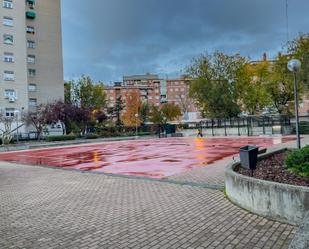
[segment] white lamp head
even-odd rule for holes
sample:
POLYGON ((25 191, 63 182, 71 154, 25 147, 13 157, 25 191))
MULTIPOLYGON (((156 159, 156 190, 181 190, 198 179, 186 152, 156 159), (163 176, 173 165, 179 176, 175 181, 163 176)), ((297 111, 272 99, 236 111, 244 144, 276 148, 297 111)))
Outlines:
POLYGON ((287 66, 289 70, 289 71, 294 72, 296 72, 300 70, 301 66, 301 62, 297 59, 293 59, 289 61, 287 66))

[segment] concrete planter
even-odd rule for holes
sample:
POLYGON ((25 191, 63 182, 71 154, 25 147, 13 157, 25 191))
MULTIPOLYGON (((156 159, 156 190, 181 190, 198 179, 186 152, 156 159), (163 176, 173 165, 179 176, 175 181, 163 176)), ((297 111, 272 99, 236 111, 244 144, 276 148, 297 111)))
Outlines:
MULTIPOLYGON (((295 186, 256 179, 239 174, 233 170, 240 166, 240 163, 238 162, 227 166, 225 173, 225 182, 227 195, 231 201, 243 208, 254 213, 276 220, 294 225, 297 224, 301 224, 309 208, 309 188, 307 187, 295 186)), ((282 152, 282 149, 274 152, 268 153, 260 157, 259 156, 259 161, 276 153, 282 152)))

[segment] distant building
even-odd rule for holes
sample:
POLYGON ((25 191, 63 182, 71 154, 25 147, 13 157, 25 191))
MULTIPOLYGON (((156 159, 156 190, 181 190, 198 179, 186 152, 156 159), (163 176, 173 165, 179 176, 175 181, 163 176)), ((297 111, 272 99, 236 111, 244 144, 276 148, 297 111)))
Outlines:
POLYGON ((179 106, 184 114, 183 119, 185 121, 192 121, 196 120, 200 118, 200 114, 197 107, 194 104, 193 100, 189 98, 189 85, 187 79, 167 79, 169 80, 160 79, 158 75, 150 74, 144 74, 146 75, 123 76, 123 82, 117 82, 111 87, 106 87, 107 99, 108 103, 108 107, 112 107, 115 105, 117 98, 121 97, 124 102, 126 101, 126 96, 127 96, 134 92, 139 94, 138 95, 142 101, 147 103, 150 105, 159 106, 165 103, 173 103, 179 106))

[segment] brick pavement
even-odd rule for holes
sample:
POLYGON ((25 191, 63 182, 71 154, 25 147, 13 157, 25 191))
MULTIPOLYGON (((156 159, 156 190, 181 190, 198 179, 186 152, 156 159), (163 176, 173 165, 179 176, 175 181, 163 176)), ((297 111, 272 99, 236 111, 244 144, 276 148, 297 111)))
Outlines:
POLYGON ((180 248, 184 249, 193 248, 199 249, 206 248, 244 248, 248 249, 269 248, 287 248, 295 232, 295 227, 268 220, 240 209, 229 202, 221 191, 182 185, 138 179, 128 179, 121 177, 110 176, 23 165, 16 165, 0 162, 0 248, 78 248, 138 248, 180 248))
POLYGON ((211 184, 220 185, 224 186, 224 171, 226 166, 230 163, 232 159, 228 157, 228 159, 221 160, 209 165, 205 167, 189 170, 180 174, 177 174, 170 177, 168 177, 168 179, 177 181, 182 182, 206 183, 211 184))

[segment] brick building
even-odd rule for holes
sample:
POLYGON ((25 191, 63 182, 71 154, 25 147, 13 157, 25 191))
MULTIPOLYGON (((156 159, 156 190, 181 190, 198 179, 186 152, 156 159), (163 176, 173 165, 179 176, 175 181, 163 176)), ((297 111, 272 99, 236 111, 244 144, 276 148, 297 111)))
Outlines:
POLYGON ((108 107, 113 107, 119 95, 125 103, 126 97, 132 93, 137 93, 140 98, 143 102, 146 102, 150 105, 160 106, 161 104, 168 103, 173 103, 177 105, 181 108, 183 115, 183 121, 192 121, 196 120, 200 118, 200 114, 197 108, 189 97, 189 85, 187 80, 183 78, 173 79, 163 80, 165 79, 160 79, 158 75, 151 74, 142 75, 126 76, 123 77, 123 82, 115 82, 113 86, 106 87, 107 98, 108 102, 108 107))

